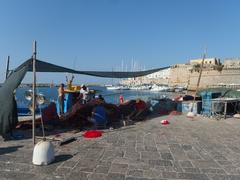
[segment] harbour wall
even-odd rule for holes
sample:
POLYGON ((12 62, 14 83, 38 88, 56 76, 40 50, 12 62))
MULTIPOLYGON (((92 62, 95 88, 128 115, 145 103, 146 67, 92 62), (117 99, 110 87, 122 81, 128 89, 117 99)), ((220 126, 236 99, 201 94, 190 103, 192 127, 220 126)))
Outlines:
MULTIPOLYGON (((202 75, 200 81, 199 88, 205 88, 218 86, 227 85, 225 86, 231 85, 232 88, 239 88, 240 84, 240 68, 238 69, 224 69, 221 71, 220 72, 215 70, 204 70, 202 71, 202 75)), ((199 75, 199 72, 192 72, 194 73, 190 73, 190 76, 188 88, 190 90, 195 90, 196 88, 199 75)))
MULTIPOLYGON (((194 90, 196 89, 198 77, 199 77, 200 69, 195 70, 191 64, 179 64, 171 67, 170 70, 169 77, 159 78, 151 78, 141 77, 133 79, 124 80, 124 85, 129 85, 152 84, 166 84, 170 86, 180 86, 187 87, 189 91, 190 90, 194 90)), ((199 86, 199 88, 220 87, 224 85, 227 87, 234 88, 240 88, 240 67, 234 67, 224 66, 222 70, 220 71, 213 69, 213 67, 209 66, 203 68, 202 74, 199 86)))

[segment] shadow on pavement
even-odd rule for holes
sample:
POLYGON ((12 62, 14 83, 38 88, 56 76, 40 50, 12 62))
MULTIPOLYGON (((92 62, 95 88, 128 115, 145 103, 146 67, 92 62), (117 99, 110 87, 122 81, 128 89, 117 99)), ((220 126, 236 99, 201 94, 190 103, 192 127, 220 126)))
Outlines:
POLYGON ((62 154, 64 155, 59 155, 55 156, 55 159, 53 163, 52 164, 58 163, 64 161, 71 159, 73 156, 68 154, 62 154))
POLYGON ((22 146, 12 146, 10 147, 6 147, 0 148, 0 155, 6 154, 7 153, 11 153, 17 151, 18 149, 24 147, 22 146))

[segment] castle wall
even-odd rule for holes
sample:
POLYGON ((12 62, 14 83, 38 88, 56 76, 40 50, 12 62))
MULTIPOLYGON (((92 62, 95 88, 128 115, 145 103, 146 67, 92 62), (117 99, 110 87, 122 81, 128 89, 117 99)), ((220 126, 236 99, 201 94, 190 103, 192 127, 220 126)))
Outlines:
POLYGON ((186 64, 178 64, 180 65, 176 65, 172 67, 171 66, 170 72, 169 85, 172 86, 187 86, 189 78, 190 72, 190 68, 193 66, 186 64))
MULTIPOLYGON (((198 67, 192 63, 187 64, 178 64, 171 67, 167 72, 167 74, 163 71, 143 77, 132 79, 125 81, 125 84, 153 84, 167 84, 170 86, 181 86, 186 87, 190 90, 195 90, 197 85, 197 81, 199 76, 200 66, 198 67)), ((199 86, 199 88, 215 87, 218 85, 230 85, 227 87, 240 88, 240 59, 226 59, 224 62, 224 66, 222 70, 221 63, 215 57, 215 65, 213 62, 204 64, 202 75, 199 86), (219 67, 215 66, 219 65, 219 67), (222 71, 218 71, 218 69, 222 71)), ((199 63, 200 61, 202 59, 199 59, 199 63)), ((209 59, 209 61, 213 59, 209 59)))
MULTIPOLYGON (((240 69, 231 69, 227 68, 229 69, 224 69, 220 72, 219 72, 215 70, 203 70, 199 86, 199 88, 203 88, 212 87, 219 84, 227 84, 225 85, 234 84, 240 84, 240 69)), ((199 76, 199 72, 192 72, 190 75, 190 77, 188 89, 190 90, 194 90, 196 89, 197 81, 199 76)))

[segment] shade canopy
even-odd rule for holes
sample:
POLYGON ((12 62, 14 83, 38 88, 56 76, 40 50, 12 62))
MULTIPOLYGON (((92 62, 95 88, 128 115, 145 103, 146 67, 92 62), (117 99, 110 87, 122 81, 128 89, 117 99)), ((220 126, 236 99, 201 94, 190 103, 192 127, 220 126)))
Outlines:
MULTIPOLYGON (((153 73, 164 69, 168 68, 170 67, 157 68, 149 70, 143 71, 127 71, 129 72, 123 71, 88 71, 76 70, 60 66, 46 62, 40 60, 36 60, 36 71, 39 72, 62 72, 69 73, 86 75, 93 76, 108 78, 130 78, 148 75, 153 73)), ((32 71, 32 59, 29 59, 24 63, 20 66, 28 66, 28 71, 32 71)))
MULTIPOLYGON (((18 121, 17 108, 16 99, 15 101, 14 92, 19 85, 27 72, 33 70, 32 63, 34 59, 30 58, 18 67, 10 72, 7 77, 7 78, 0 88, 0 134, 4 136, 13 128, 15 127, 18 121)), ((170 67, 157 68, 145 71, 125 72, 102 71, 83 71, 71 69, 53 64, 45 62, 40 60, 36 60, 36 72, 52 72, 80 74, 100 77, 111 78, 131 78, 136 77, 143 76, 165 69, 170 67)))

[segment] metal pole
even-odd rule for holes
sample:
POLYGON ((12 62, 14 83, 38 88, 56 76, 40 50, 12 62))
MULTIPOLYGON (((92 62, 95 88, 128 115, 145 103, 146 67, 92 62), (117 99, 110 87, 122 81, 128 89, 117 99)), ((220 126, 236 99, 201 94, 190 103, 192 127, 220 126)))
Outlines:
POLYGON ((7 59, 6 71, 6 75, 5 79, 7 79, 9 71, 9 67, 10 57, 9 55, 7 59))
POLYGON ((36 63, 36 58, 37 50, 36 52, 37 43, 38 42, 34 41, 33 48, 33 56, 32 60, 33 66, 33 82, 32 86, 33 98, 33 110, 32 125, 32 133, 33 145, 35 145, 35 122, 36 116, 35 112, 36 102, 36 65, 35 67, 36 63))

